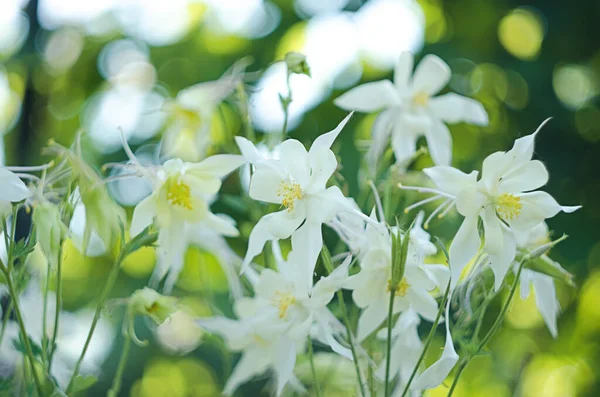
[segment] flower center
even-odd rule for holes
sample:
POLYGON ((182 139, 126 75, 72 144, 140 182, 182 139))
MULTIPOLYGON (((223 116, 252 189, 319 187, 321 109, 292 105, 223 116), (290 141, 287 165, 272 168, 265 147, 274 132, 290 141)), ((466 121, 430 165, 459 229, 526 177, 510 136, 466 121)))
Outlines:
MULTIPOLYGON (((400 297, 404 297, 406 294, 410 286, 411 285, 407 282, 406 277, 403 277, 395 292, 395 296, 400 297)), ((391 292, 391 280, 388 280, 388 283, 387 292, 391 292)))
POLYGON ((300 185, 297 183, 289 181, 283 181, 281 185, 277 191, 277 196, 281 198, 283 206, 286 207, 288 212, 291 212, 294 208, 295 200, 304 198, 304 193, 300 185))
POLYGON ((278 308, 279 314, 279 318, 282 319, 285 317, 288 310, 292 305, 296 303, 296 298, 292 294, 276 291, 273 301, 274 306, 278 308))
POLYGON ((496 209, 497 213, 503 220, 508 221, 512 220, 520 214, 522 208, 522 204, 520 202, 520 197, 517 197, 511 194, 506 193, 499 196, 496 200, 496 209))
POLYGON ((427 105, 430 98, 430 95, 427 93, 422 91, 418 91, 413 97, 413 102, 418 106, 425 106, 427 105))
POLYGON ((183 182, 178 180, 169 184, 167 190, 167 200, 173 205, 182 207, 188 210, 192 210, 191 191, 189 186, 183 182))

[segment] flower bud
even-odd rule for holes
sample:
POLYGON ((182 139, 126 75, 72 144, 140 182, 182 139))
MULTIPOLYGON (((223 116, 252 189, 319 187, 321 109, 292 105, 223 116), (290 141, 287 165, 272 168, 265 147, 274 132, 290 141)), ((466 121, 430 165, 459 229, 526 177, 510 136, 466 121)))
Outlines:
POLYGON ((130 307, 134 314, 149 317, 156 325, 160 325, 174 313, 178 310, 178 301, 176 298, 162 295, 150 288, 144 287, 145 288, 135 291, 130 298, 130 307))
POLYGON ((116 246, 119 241, 122 234, 123 225, 126 218, 123 208, 114 202, 103 185, 96 186, 86 189, 80 183, 80 189, 81 199, 85 207, 85 227, 83 239, 83 247, 82 252, 86 253, 88 245, 92 236, 92 231, 96 231, 108 250, 116 246))
POLYGON ((43 252, 51 266, 56 265, 58 259, 63 237, 66 233, 66 227, 62 222, 60 212, 57 206, 49 202, 44 200, 35 207, 33 214, 33 222, 36 232, 36 238, 43 252))
POLYGON ((290 73, 300 74, 304 74, 311 77, 310 69, 308 64, 306 60, 306 56, 304 54, 296 52, 288 52, 285 56, 285 61, 287 68, 290 73))

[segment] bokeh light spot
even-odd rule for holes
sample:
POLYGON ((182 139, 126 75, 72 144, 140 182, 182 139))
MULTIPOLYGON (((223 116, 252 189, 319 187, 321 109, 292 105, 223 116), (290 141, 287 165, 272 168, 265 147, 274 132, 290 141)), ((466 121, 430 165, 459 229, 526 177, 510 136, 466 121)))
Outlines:
POLYGON ((500 22, 498 30, 498 35, 501 43, 507 51, 517 58, 524 60, 534 60, 539 54, 544 36, 544 26, 542 17, 538 12, 530 8, 518 8, 507 14, 500 22))

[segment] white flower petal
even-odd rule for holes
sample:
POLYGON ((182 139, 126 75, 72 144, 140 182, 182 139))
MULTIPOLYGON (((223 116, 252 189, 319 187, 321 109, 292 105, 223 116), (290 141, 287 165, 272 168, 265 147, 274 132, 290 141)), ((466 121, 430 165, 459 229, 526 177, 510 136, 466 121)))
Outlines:
POLYGON ((440 122, 434 122, 426 129, 425 133, 430 153, 433 160, 436 165, 445 165, 447 166, 451 164, 452 154, 452 137, 446 125, 440 122))
POLYGON ((428 264, 423 266, 423 268, 428 274, 431 279, 435 281, 437 287, 441 293, 443 293, 450 279, 450 270, 448 266, 439 264, 428 264))
POLYGON ((277 385, 276 390, 276 396, 280 396, 284 387, 290 380, 292 376, 296 360, 296 344, 287 338, 282 337, 273 348, 275 353, 273 363, 273 369, 275 373, 276 381, 277 385))
POLYGON ((307 205, 307 220, 308 220, 314 223, 325 223, 329 221, 337 214, 343 211, 352 211, 352 207, 349 206, 349 202, 337 186, 332 186, 320 193, 312 195, 306 199, 307 205))
POLYGON ((285 177, 278 169, 271 165, 272 161, 270 161, 257 164, 250 183, 249 194, 253 199, 271 203, 275 203, 280 204, 282 201, 281 197, 278 193, 285 181, 285 177))
POLYGON ((294 180, 302 186, 306 186, 310 175, 309 160, 308 154, 303 144, 294 139, 288 139, 279 145, 279 149, 280 161, 281 163, 294 180))
POLYGON ((429 110, 438 118, 447 123, 453 124, 461 122, 478 125, 488 125, 488 115, 481 103, 473 99, 453 93, 449 93, 431 99, 428 103, 429 110))
MULTIPOLYGON (((388 311, 388 304, 384 299, 380 302, 375 302, 362 311, 358 321, 357 332, 357 341, 362 341, 378 328, 387 317, 388 311)), ((389 299, 389 293, 388 295, 388 301, 389 299)))
POLYGON ((548 118, 537 128, 535 132, 529 135, 516 139, 512 149, 508 152, 514 164, 522 164, 526 162, 531 160, 533 155, 535 138, 539 132, 545 125, 545 124, 552 119, 548 118))
POLYGON ((414 63, 414 59, 413 54, 407 51, 401 52, 401 54, 397 64, 395 65, 394 74, 394 84, 400 92, 405 91, 409 89, 409 85, 410 79, 413 69, 414 63))
POLYGON ((231 237, 235 237, 239 236, 239 232, 236 227, 235 222, 232 218, 226 215, 222 214, 213 214, 212 212, 208 212, 207 217, 203 221, 204 224, 212 230, 223 236, 231 237))
POLYGON ((291 292, 293 286, 291 282, 275 271, 267 268, 263 270, 259 277, 258 283, 254 286, 255 295, 270 301, 278 293, 291 292))
POLYGON ((337 125, 335 129, 319 136, 314 140, 309 151, 309 155, 313 150, 319 149, 323 147, 330 149, 332 145, 335 140, 354 113, 350 113, 337 125))
POLYGON ((186 172, 195 176, 212 176, 221 178, 232 172, 246 162, 245 156, 226 154, 220 154, 211 156, 198 163, 191 164, 187 164, 186 172))
POLYGON ((392 82, 388 80, 382 80, 363 84, 356 87, 343 94, 334 100, 335 105, 343 109, 351 111, 354 110, 361 112, 371 112, 390 107, 401 105, 401 99, 398 92, 392 82))
POLYGON ((511 162, 511 156, 504 152, 494 152, 484 159, 482 166, 482 170, 480 183, 484 184, 487 190, 492 192, 496 190, 501 177, 515 164, 511 162))
POLYGON ((325 307, 330 302, 333 297, 335 292, 341 288, 346 282, 348 278, 348 268, 353 257, 348 256, 332 273, 316 282, 313 288, 310 298, 311 305, 315 307, 325 307))
POLYGON ((0 167, 0 186, 2 187, 0 190, 0 201, 19 202, 31 196, 32 194, 27 187, 20 178, 10 171, 4 168, 0 167))
POLYGON ((168 294, 171 292, 183 267, 185 254, 187 250, 188 243, 183 225, 172 225, 169 227, 160 229, 157 243, 158 247, 157 252, 157 262, 149 283, 152 287, 156 289, 163 278, 167 277, 164 283, 163 291, 168 294))
POLYGON ((378 163, 387 146, 393 128, 393 124, 396 120, 396 116, 393 110, 383 110, 377 117, 373 125, 371 135, 371 144, 366 155, 366 160, 372 175, 376 174, 378 163))
MULTIPOLYGON (((411 385, 411 390, 421 390, 434 388, 442 384, 457 362, 459 357, 454 348, 449 328, 449 321, 446 321, 446 340, 443 352, 439 360, 434 363, 418 376, 411 385)), ((448 318, 448 307, 447 305, 446 314, 446 318, 448 318)))
POLYGON ((406 296, 409 299, 411 307, 420 315, 427 320, 433 322, 437 315, 439 308, 437 302, 425 289, 419 288, 410 288, 406 296))
POLYGON ((409 161, 413 157, 416 152, 418 139, 420 134, 415 132, 414 130, 407 126, 404 121, 406 117, 398 117, 394 126, 393 124, 391 142, 394 153, 396 159, 396 163, 404 163, 409 161))
POLYGON ((307 219, 305 223, 292 234, 292 249, 302 253, 302 263, 299 264, 303 270, 304 278, 308 291, 310 291, 313 285, 313 275, 316 264, 323 245, 321 223, 317 223, 311 222, 307 219))
POLYGON ((471 185, 475 184, 477 178, 478 172, 474 171, 469 174, 467 174, 455 168, 447 166, 435 166, 437 167, 425 168, 423 171, 436 185, 441 191, 449 194, 455 197, 457 197, 460 191, 471 185))
MULTIPOLYGON (((337 160, 334 153, 330 149, 322 147, 323 148, 312 150, 309 155, 310 169, 311 173, 308 185, 306 188, 306 193, 311 194, 311 193, 320 192, 324 190, 328 181, 337 168, 337 160)), ((308 174, 308 166, 306 169, 308 174)))
POLYGON ((490 205, 485 208, 481 213, 481 217, 483 221, 484 233, 484 249, 489 255, 500 255, 505 248, 501 226, 501 221, 499 220, 494 207, 490 205))
POLYGON ((557 318, 560 311, 560 305, 556 293, 556 289, 553 278, 547 275, 535 272, 531 279, 535 293, 535 300, 539 311, 551 334, 555 339, 558 335, 557 322, 557 318))
POLYGON ((549 177, 548 172, 543 163, 538 160, 534 160, 528 162, 504 175, 498 185, 499 193, 511 193, 532 191, 546 184, 549 177))
POLYGON ((518 195, 522 207, 518 215, 510 221, 511 228, 522 231, 531 229, 539 224, 548 218, 555 216, 558 212, 563 211, 569 213, 575 211, 581 206, 569 207, 560 206, 552 196, 545 192, 539 191, 535 192, 525 193, 518 195))
POLYGON ((248 249, 242 265, 242 273, 246 270, 253 258, 262 252, 263 248, 267 241, 283 239, 290 237, 293 232, 297 229, 304 220, 304 214, 299 213, 299 208, 292 212, 285 210, 268 214, 262 217, 257 223, 250 234, 248 244, 248 249))
POLYGON ((477 228, 478 217, 473 216, 465 218, 451 244, 449 252, 450 258, 451 284, 452 290, 457 285, 461 274, 466 265, 468 264, 477 252, 481 243, 477 228))
POLYGON ((156 198, 153 194, 140 201, 134 209, 131 225, 130 231, 131 237, 135 237, 140 233, 148 226, 152 224, 155 216, 156 216, 156 198))
POLYGON ((224 395, 232 395, 240 385, 246 382, 256 375, 263 373, 268 367, 268 356, 258 349, 252 349, 244 352, 227 381, 223 391, 224 395))
POLYGON ((503 248, 498 254, 493 255, 489 255, 489 259, 490 265, 494 274, 495 280, 494 288, 497 292, 501 286, 506 275, 515 257, 516 251, 516 243, 514 235, 506 226, 502 225, 501 227, 503 248))
POLYGON ((435 55, 430 54, 425 56, 417 66, 412 81, 412 92, 423 92, 432 95, 437 94, 440 90, 446 86, 450 79, 451 75, 451 71, 449 67, 442 59, 435 55))
POLYGON ((335 339, 334 334, 332 327, 328 324, 327 319, 320 316, 316 318, 318 325, 318 336, 321 341, 331 347, 334 352, 339 354, 347 359, 351 360, 353 359, 352 355, 351 350, 343 346, 335 339))
POLYGON ((235 136, 235 140, 242 155, 249 163, 255 164, 265 160, 265 159, 252 142, 245 138, 240 136, 235 136))

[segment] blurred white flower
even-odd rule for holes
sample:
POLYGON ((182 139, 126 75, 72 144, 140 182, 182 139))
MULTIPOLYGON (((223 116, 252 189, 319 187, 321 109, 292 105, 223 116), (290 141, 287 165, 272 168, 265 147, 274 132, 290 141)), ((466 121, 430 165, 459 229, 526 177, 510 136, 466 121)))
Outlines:
POLYGON ((372 112, 385 109, 379 116, 372 133, 373 141, 368 157, 369 166, 374 169, 390 137, 397 163, 401 163, 415 154, 417 138, 425 134, 432 158, 437 165, 451 165, 452 139, 446 123, 466 122, 481 125, 488 125, 488 116, 482 105, 475 100, 452 93, 434 97, 450 81, 451 71, 447 64, 436 55, 426 55, 417 67, 411 79, 414 58, 410 52, 403 52, 395 69, 394 82, 385 80, 363 84, 338 97, 334 102, 337 106, 347 110, 355 110, 363 112, 372 112))
POLYGON ((9 170, 0 166, 0 185, 2 188, 0 191, 0 218, 6 216, 10 211, 11 203, 16 203, 24 200, 30 197, 32 194, 23 181, 19 177, 9 170))
POLYGON ((195 317, 183 310, 179 310, 174 313, 156 329, 156 335, 159 342, 165 349, 172 353, 183 355, 189 353, 197 348, 201 344, 203 332, 201 327, 196 324, 195 317))

